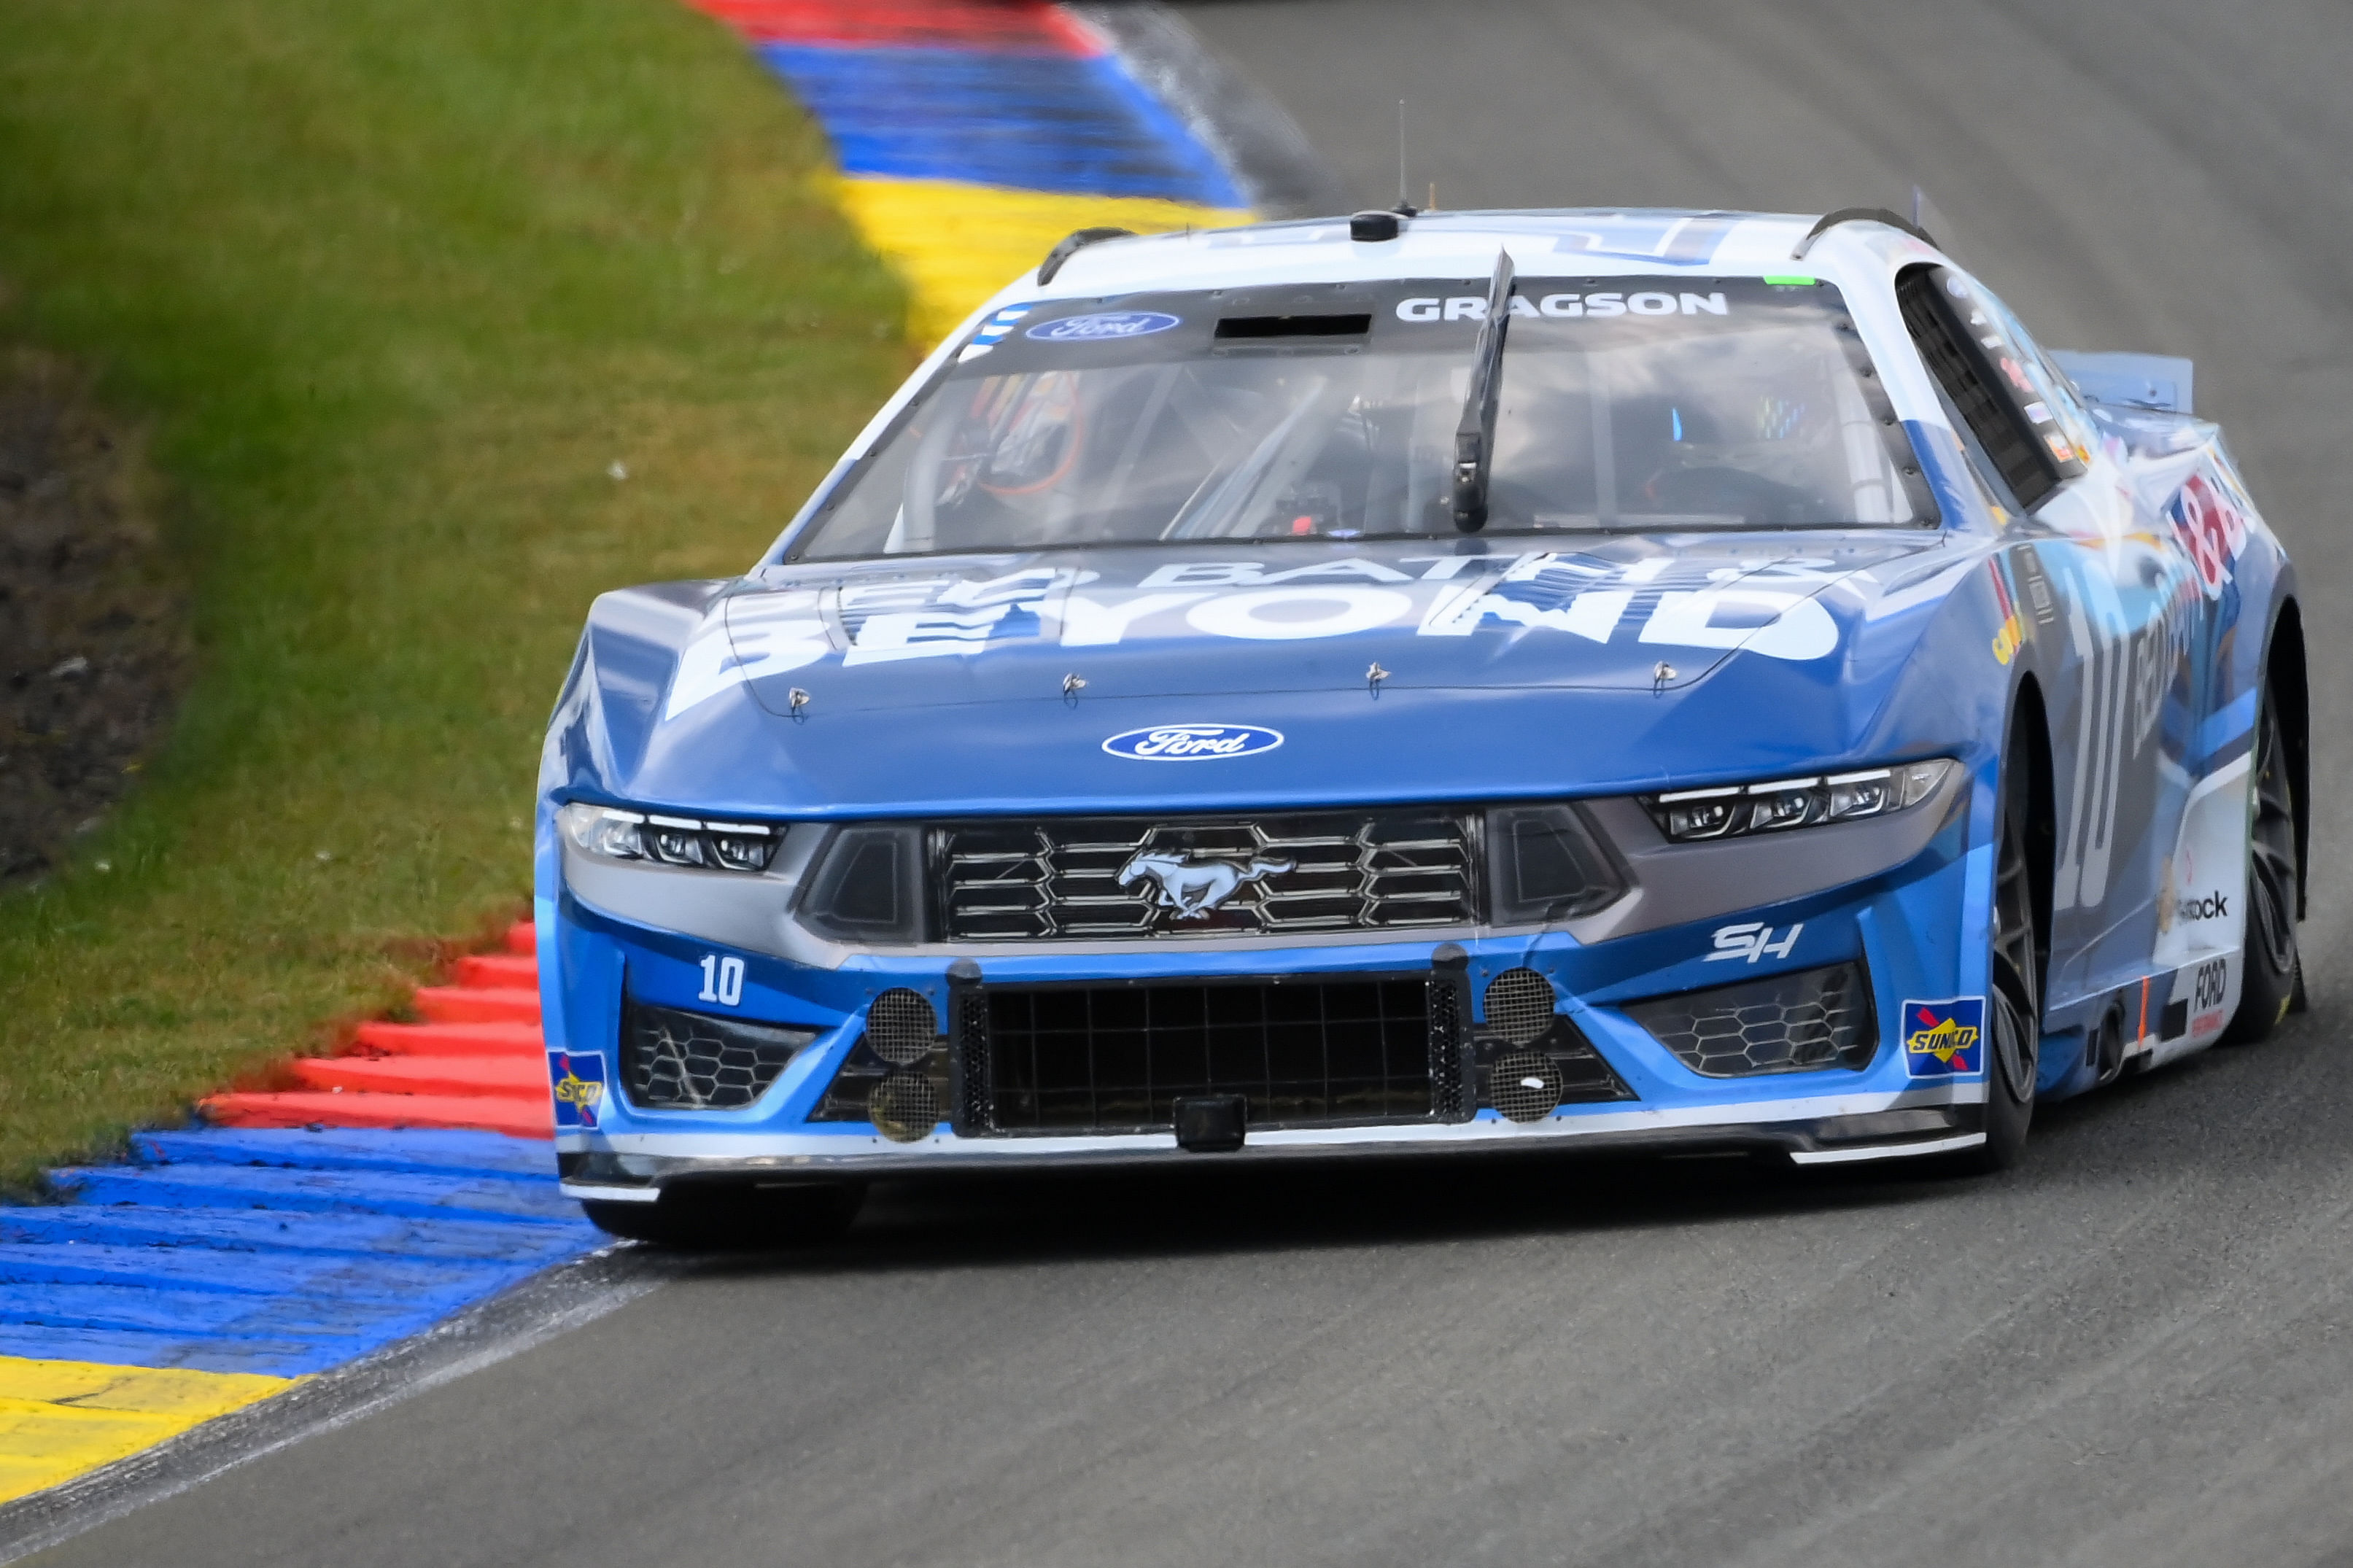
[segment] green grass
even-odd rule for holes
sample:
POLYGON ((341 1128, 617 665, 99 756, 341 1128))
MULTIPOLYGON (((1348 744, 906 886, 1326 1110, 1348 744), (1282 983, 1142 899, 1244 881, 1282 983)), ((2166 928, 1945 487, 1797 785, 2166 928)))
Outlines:
POLYGON ((23 1182, 43 1162, 92 1150, 398 997, 442 942, 479 933, 526 907, 530 806, 539 734, 593 594, 632 581, 729 574, 750 563, 905 366, 902 296, 827 205, 822 143, 772 82, 716 25, 661 0, 10 0, 0 74, 0 335, 62 350, 94 366, 111 406, 144 426, 173 501, 167 535, 194 601, 199 674, 171 742, 131 799, 47 885, 0 898, 0 1182, 23 1182))

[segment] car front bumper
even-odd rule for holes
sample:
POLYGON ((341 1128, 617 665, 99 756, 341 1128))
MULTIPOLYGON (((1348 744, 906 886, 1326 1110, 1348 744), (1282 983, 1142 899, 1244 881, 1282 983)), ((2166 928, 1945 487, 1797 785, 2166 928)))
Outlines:
POLYGON ((622 921, 565 895, 542 901, 542 969, 550 1056, 592 1067, 604 1089, 590 1126, 558 1114, 557 1148, 565 1193, 591 1202, 653 1202, 670 1185, 724 1182, 789 1184, 981 1172, 1538 1151, 1775 1150, 1803 1164, 1908 1158, 1964 1150, 1981 1142, 1985 1082, 1980 1061, 1931 1064, 1906 1047, 1907 1018, 1926 999, 1983 994, 1984 931, 1968 919, 1978 856, 1931 852, 1896 872, 1852 886, 1702 923, 1585 946, 1566 931, 1276 947, 1144 944, 1122 952, 857 953, 828 968, 622 921), (1451 1113, 1370 1124, 1250 1126, 1239 1150, 1208 1153, 1182 1147, 1173 1131, 1001 1131, 948 1107, 929 1133, 889 1139, 872 1122, 819 1117, 820 1102, 859 1048, 873 999, 894 989, 923 994, 943 1021, 956 1016, 957 986, 1142 985, 1188 981, 1263 984, 1436 973, 1442 967, 1462 976, 1466 1030, 1482 1029, 1480 999, 1499 973, 1533 968, 1555 987, 1558 1013, 1622 1080, 1624 1095, 1514 1121, 1467 1095, 1451 1113), (1703 1074, 1636 1022, 1631 1009, 1648 999, 1841 962, 1861 965, 1872 997, 1877 1044, 1864 1064, 1727 1077, 1703 1074), (751 1103, 729 1110, 654 1109, 635 1103, 622 1083, 625 1005, 718 1011, 704 994, 718 963, 741 966, 740 1018, 815 1031, 816 1037, 751 1103), (1754 924, 1781 936, 1724 963, 1724 931, 1754 924))
POLYGON ((576 1138, 559 1156, 565 1194, 583 1201, 653 1202, 669 1184, 726 1182, 777 1184, 994 1172, 1150 1167, 1219 1162, 1257 1163, 1575 1150, 1594 1154, 1751 1150, 1783 1152, 1798 1164, 1827 1164, 1937 1155, 1981 1145, 1984 1084, 1981 1080, 1891 1093, 1829 1095, 1704 1109, 1606 1109, 1520 1124, 1486 1111, 1467 1123, 1271 1130, 1251 1133, 1241 1150, 1204 1155, 1182 1149, 1172 1132, 975 1139, 942 1133, 907 1144, 868 1133, 784 1133, 754 1138, 664 1133, 576 1138))

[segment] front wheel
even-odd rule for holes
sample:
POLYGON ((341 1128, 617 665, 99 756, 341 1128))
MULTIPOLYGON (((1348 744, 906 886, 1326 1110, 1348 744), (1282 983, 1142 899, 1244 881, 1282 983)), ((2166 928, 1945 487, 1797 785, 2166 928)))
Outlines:
POLYGON ((1989 989, 1984 1014, 1985 1143, 1953 1158, 1948 1168, 1956 1173, 1983 1173, 2009 1167, 2020 1158, 2031 1125, 2036 1097, 2039 1058, 2042 958, 2031 836, 2036 820, 2028 751, 2015 733, 2004 759, 1996 828, 1997 857, 1989 946, 1989 989))
POLYGON ((2250 805, 2248 862, 2241 999, 2221 1044, 2253 1043, 2268 1037, 2301 998, 2303 981, 2295 925, 2300 881, 2297 866, 2294 789, 2276 709, 2266 689, 2259 715, 2250 805))
POLYGON ((665 1189, 656 1204, 584 1200, 586 1218, 608 1235, 665 1247, 702 1249, 738 1249, 807 1245, 839 1237, 854 1220, 866 1196, 863 1184, 770 1186, 681 1184, 665 1189))

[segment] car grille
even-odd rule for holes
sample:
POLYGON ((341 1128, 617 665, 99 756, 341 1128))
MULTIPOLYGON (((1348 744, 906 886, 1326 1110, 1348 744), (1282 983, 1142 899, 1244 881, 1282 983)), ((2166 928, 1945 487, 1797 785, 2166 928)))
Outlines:
POLYGON ((1629 1004, 1625 1010, 1696 1073, 1721 1079, 1840 1068, 1860 1070, 1869 1065, 1876 1052, 1878 1034, 1868 978, 1860 963, 1847 963, 1629 1004))
POLYGON ((1474 834, 1461 814, 1417 810, 1161 820, 1100 818, 946 825, 932 829, 931 855, 944 938, 954 942, 1038 939, 1134 939, 1385 931, 1474 923, 1479 908, 1474 834))
POLYGON ((1574 1024, 1556 1011, 1558 996, 1551 982, 1534 970, 1515 967, 1496 976, 1484 992, 1483 1019, 1474 1037, 1476 1102, 1514 1121, 1535 1121, 1549 1117, 1563 1105, 1628 1100, 1637 1097, 1574 1024))
POLYGON ((1290 978, 1102 985, 993 986, 967 994, 958 1014, 971 1129, 977 1133, 1060 1133, 1164 1131, 1173 1127, 1173 1100, 1184 1096, 1241 1095, 1250 1129, 1347 1125, 1451 1117, 1460 1107, 1459 1016, 1452 983, 1422 973, 1407 976, 1290 978))
POLYGON ((631 1104, 658 1109, 724 1110, 746 1107, 765 1093, 795 1055, 816 1039, 817 1032, 650 1005, 625 1000, 622 1042, 622 1081, 631 1104))

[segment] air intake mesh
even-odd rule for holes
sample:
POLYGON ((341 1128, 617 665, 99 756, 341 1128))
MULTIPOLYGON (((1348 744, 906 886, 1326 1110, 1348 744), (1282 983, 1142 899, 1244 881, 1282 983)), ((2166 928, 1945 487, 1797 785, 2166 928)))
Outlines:
POLYGON ((1501 1058, 1491 1068, 1491 1088, 1495 1109, 1509 1121, 1532 1122, 1548 1115, 1565 1100, 1566 1087, 1559 1067, 1547 1056, 1533 1052, 1518 1052, 1501 1058))
POLYGON ((913 1064, 934 1047, 939 1032, 936 1014, 927 997, 911 989, 898 988, 883 992, 871 1005, 866 1028, 866 1044, 886 1061, 900 1066, 913 1064))
POLYGON ((814 1030, 788 1028, 632 1003, 625 1005, 622 1077, 628 1098, 633 1104, 658 1109, 735 1109, 749 1105, 771 1086, 793 1056, 817 1037, 814 1030))
POLYGON ((871 1122, 883 1136, 903 1142, 928 1136, 952 1106, 950 1050, 938 1033, 937 1015, 928 998, 909 988, 894 988, 881 994, 870 1006, 862 1036, 840 1066, 809 1117, 815 1122, 871 1122))
POLYGON ((1862 1068, 1869 1064, 1877 1047, 1877 1029, 1867 976, 1860 963, 1848 963, 1635 1003, 1625 1010, 1696 1073, 1721 1078, 1793 1072, 1831 1068, 1862 1068))
POLYGON ((987 1117, 991 1131, 1129 1131, 1170 1128, 1176 1099, 1238 1094, 1245 1098, 1251 1129, 1343 1125, 1430 1119, 1435 1109, 1430 978, 1416 976, 1306 976, 1270 980, 988 988, 987 1117))
POLYGON ((1517 968, 1504 972, 1490 984, 1483 997, 1486 1028, 1515 1046, 1525 1046, 1541 1037, 1554 1024, 1556 995, 1549 981, 1533 970, 1517 968))
POLYGON ((928 1077, 921 1074, 901 1072, 876 1084, 869 1099, 870 1120, 881 1133, 895 1142, 914 1142, 931 1134, 943 1118, 941 1096, 928 1077))
POLYGON ((1630 1100, 1638 1097, 1570 1019, 1555 1011, 1558 994, 1546 975, 1524 967, 1505 971, 1490 981, 1482 997, 1484 1017, 1475 1038, 1480 1104, 1514 1121, 1533 1121, 1547 1117, 1562 1105, 1630 1100))

